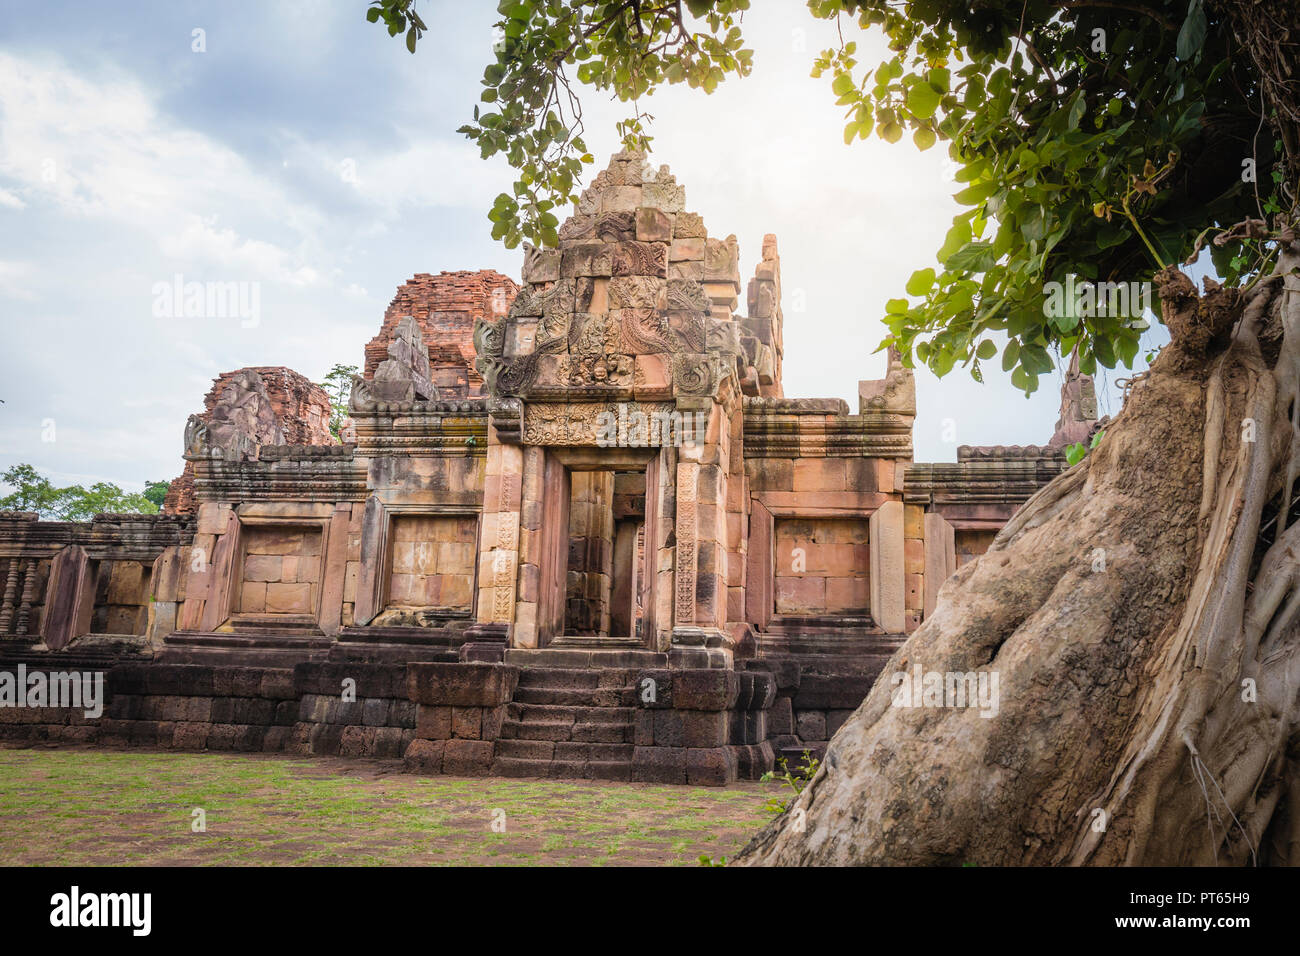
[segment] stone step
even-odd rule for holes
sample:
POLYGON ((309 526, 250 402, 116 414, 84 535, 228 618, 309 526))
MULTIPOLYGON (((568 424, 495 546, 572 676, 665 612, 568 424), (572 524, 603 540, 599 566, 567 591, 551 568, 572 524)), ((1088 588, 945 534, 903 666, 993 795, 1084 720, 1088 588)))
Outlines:
POLYGON ((633 724, 615 723, 584 723, 526 722, 507 720, 502 723, 499 740, 548 741, 558 742, 567 741, 597 744, 630 744, 636 739, 633 724))
POLYGON ((498 739, 505 740, 512 739, 546 741, 565 741, 571 739, 574 725, 570 723, 555 723, 539 722, 525 723, 506 719, 502 724, 498 739))
POLYGON ((554 759, 563 761, 580 760, 603 762, 631 762, 634 750, 632 743, 612 743, 571 741, 555 743, 554 759))
POLYGON ((491 775, 509 778, 543 778, 547 776, 550 765, 549 760, 497 756, 493 761, 491 767, 491 775))
POLYGON ((582 668, 538 667, 525 667, 520 671, 519 688, 534 687, 557 689, 627 689, 632 688, 635 672, 627 669, 591 667, 582 668))
POLYGON ((631 707, 636 705, 636 691, 631 688, 618 689, 608 688, 585 689, 532 686, 521 686, 515 691, 514 700, 519 703, 542 705, 568 705, 609 708, 616 707, 631 707))
POLYGON ((544 649, 508 648, 505 653, 506 663, 528 668, 563 669, 621 669, 664 668, 668 666, 668 654, 660 652, 653 652, 641 649, 621 649, 569 647, 549 647, 544 649))
POLYGON ((555 741, 546 740, 536 740, 499 738, 495 745, 495 755, 499 758, 504 758, 545 761, 549 762, 554 756, 555 741))
POLYGON ((635 716, 635 707, 607 707, 572 705, 560 705, 513 702, 507 706, 506 719, 524 723, 542 722, 553 723, 580 723, 631 724, 635 716))
POLYGON ((633 744, 623 742, 598 742, 513 739, 500 739, 496 745, 496 756, 516 759, 573 761, 577 760, 616 761, 631 761, 633 754, 633 744))
POLYGON ((503 777, 522 778, 530 777, 556 779, 593 779, 617 781, 631 781, 632 763, 624 761, 554 761, 509 757, 498 757, 492 762, 492 774, 503 777))

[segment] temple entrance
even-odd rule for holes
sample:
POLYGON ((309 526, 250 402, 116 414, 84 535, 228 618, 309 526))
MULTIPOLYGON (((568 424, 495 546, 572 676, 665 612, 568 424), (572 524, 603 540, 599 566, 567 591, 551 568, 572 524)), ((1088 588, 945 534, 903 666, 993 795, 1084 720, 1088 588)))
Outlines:
POLYGON ((564 636, 627 639, 643 639, 643 610, 638 582, 644 579, 644 551, 645 471, 600 470, 575 473, 571 478, 564 636))
POLYGON ((552 455, 547 470, 547 505, 543 517, 543 538, 548 567, 544 570, 539 632, 543 645, 645 647, 652 633, 654 575, 646 572, 654 566, 647 528, 647 488, 653 488, 657 459, 637 462, 599 463, 571 455, 552 455))

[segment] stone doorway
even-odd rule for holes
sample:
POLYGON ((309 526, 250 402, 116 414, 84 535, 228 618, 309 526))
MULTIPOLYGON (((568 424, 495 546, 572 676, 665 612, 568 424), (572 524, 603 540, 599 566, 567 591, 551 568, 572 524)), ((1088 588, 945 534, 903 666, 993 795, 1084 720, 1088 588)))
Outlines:
POLYGON ((647 508, 653 516, 658 457, 611 462, 571 455, 549 455, 542 531, 547 567, 543 571, 543 592, 539 617, 539 634, 541 646, 645 648, 652 639, 654 575, 646 570, 653 567, 652 522, 647 520, 647 508))
POLYGON ((645 471, 592 470, 571 475, 564 636, 634 641, 640 643, 644 638, 644 613, 641 584, 644 580, 645 471))

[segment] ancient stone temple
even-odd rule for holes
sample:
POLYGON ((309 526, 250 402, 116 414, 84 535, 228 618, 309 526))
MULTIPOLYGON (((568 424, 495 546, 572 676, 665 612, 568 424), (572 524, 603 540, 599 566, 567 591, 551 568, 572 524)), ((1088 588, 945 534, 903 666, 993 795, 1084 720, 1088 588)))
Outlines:
POLYGON ((838 399, 784 397, 781 263, 775 236, 765 237, 752 277, 743 283, 737 239, 712 236, 669 171, 622 152, 595 178, 552 249, 525 249, 521 284, 490 271, 419 275, 399 289, 354 383, 342 444, 328 435, 328 403, 287 370, 245 369, 223 375, 185 431, 185 468, 162 516, 101 516, 87 527, 0 515, 0 663, 106 669, 113 702, 98 721, 51 707, 39 720, 16 721, 0 708, 0 737, 403 757, 412 771, 565 776, 719 784, 771 770, 775 758, 819 749, 859 703, 893 651, 924 619, 946 577, 983 552, 1019 505, 1066 466, 1060 446, 1090 433, 1097 416, 1091 381, 1074 371, 1063 393, 1062 426, 1049 447, 960 449, 956 464, 913 463, 914 377, 892 353, 884 379, 860 383, 857 410, 838 399))

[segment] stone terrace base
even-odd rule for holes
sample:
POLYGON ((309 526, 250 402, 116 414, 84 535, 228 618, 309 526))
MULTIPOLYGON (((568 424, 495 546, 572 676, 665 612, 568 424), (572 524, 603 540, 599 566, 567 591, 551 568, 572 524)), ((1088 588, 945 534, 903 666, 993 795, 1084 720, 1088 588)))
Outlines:
MULTIPOLYGON (((673 670, 630 660, 622 666, 566 666, 438 661, 403 663, 315 660, 290 666, 174 663, 114 663, 27 650, 22 661, 28 671, 104 673, 105 709, 97 719, 69 707, 0 707, 0 744, 58 743, 403 759, 408 772, 593 779, 719 786, 759 777, 773 767, 775 751, 767 716, 778 699, 778 676, 768 669, 673 670)), ((20 662, 6 656, 0 671, 16 674, 20 662)))

